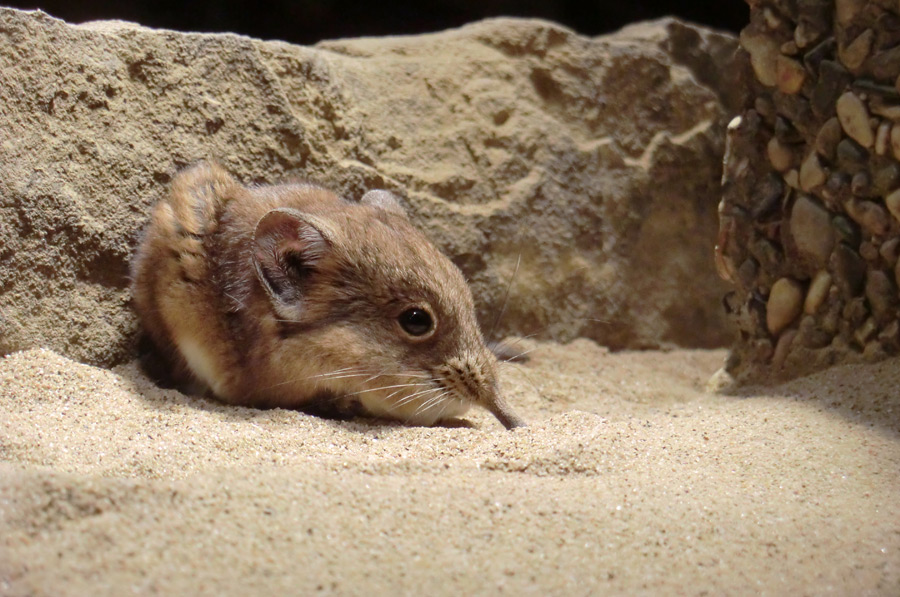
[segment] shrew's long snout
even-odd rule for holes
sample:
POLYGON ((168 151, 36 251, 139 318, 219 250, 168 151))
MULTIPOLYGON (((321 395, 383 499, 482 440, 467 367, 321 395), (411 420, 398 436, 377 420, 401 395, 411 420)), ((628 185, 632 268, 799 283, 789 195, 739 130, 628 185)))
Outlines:
POLYGON ((510 429, 527 426, 527 423, 517 414, 512 409, 499 392, 495 391, 485 400, 484 407, 495 416, 506 429, 510 429))

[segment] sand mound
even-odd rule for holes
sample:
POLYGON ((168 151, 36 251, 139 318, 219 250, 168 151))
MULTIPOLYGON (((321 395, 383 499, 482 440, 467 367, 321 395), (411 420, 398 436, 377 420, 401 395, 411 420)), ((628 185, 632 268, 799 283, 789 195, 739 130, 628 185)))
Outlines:
POLYGON ((734 397, 703 394, 704 380, 721 363, 724 351, 684 351, 611 354, 586 340, 566 345, 524 343, 534 357, 530 365, 506 365, 502 379, 510 399, 533 425, 508 433, 486 414, 474 412, 457 426, 421 428, 361 420, 337 423, 290 411, 236 408, 154 387, 133 364, 107 371, 77 363, 42 349, 11 355, 0 362, 0 590, 10 595, 120 594, 309 594, 317 590, 347 594, 570 594, 898 594, 900 585, 900 415, 894 394, 900 383, 898 363, 841 367, 775 388, 734 397))

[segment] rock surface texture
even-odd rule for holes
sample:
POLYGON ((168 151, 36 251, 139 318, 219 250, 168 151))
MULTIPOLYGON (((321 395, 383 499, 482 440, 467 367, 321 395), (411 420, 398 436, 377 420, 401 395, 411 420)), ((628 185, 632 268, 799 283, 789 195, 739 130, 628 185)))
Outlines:
POLYGON ((725 301, 740 329, 740 338, 727 362, 726 371, 742 381, 794 376, 840 362, 878 359, 900 351, 900 329, 897 286, 900 278, 900 6, 896 1, 820 0, 797 2, 751 1, 751 21, 740 37, 761 87, 754 104, 730 125, 717 257, 721 274, 737 286, 725 301))
POLYGON ((728 339, 718 297, 727 289, 715 276, 708 251, 714 242, 725 123, 740 107, 733 83, 734 39, 670 20, 630 27, 612 36, 589 39, 544 21, 499 19, 437 34, 403 38, 342 40, 301 47, 231 35, 183 34, 110 21, 71 26, 42 13, 0 9, 0 102, 4 119, 0 140, 0 351, 42 346, 81 361, 108 366, 131 357, 137 324, 129 304, 128 262, 150 209, 179 169, 201 158, 215 158, 244 182, 273 182, 293 176, 322 182, 351 199, 371 188, 388 188, 405 199, 416 223, 460 266, 471 282, 486 334, 531 334, 565 340, 583 335, 615 348, 723 345, 728 339), (508 284, 510 297, 502 319, 495 325, 508 284))

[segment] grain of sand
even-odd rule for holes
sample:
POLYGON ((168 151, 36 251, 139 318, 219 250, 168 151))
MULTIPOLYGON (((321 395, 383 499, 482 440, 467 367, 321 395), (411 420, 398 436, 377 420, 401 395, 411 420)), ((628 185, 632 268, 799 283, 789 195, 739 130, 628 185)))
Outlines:
POLYGON ((699 594, 898 595, 900 586, 900 361, 840 367, 783 385, 728 396, 704 393, 705 380, 721 365, 724 351, 610 353, 585 340, 566 345, 529 343, 531 364, 504 366, 503 383, 510 402, 533 424, 508 433, 484 412, 474 412, 455 426, 421 428, 362 420, 337 423, 291 411, 236 408, 154 387, 133 364, 109 371, 80 364, 43 350, 14 354, 0 361, 0 595, 161 595, 338 594, 687 595, 699 594))

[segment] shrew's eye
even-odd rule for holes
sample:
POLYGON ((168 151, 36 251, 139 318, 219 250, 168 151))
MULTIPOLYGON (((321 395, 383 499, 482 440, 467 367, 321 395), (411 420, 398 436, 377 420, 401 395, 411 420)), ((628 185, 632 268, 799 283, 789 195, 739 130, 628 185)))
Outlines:
POLYGON ((422 308, 418 307, 414 307, 406 310, 399 316, 398 321, 405 332, 413 336, 423 336, 432 330, 434 326, 433 319, 429 312, 422 308))

